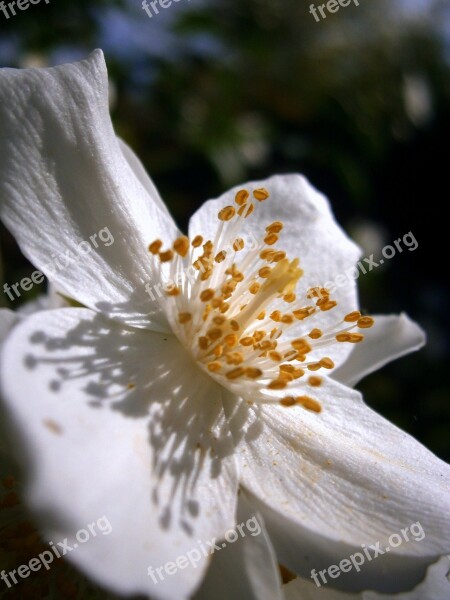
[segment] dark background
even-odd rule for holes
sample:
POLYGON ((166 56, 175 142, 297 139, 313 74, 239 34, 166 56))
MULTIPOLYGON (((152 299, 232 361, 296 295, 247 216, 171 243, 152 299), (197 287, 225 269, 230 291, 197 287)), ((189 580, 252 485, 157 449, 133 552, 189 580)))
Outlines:
MULTIPOLYGON (((359 280, 362 307, 369 313, 406 312, 427 330, 429 342, 425 349, 384 368, 359 385, 368 403, 445 459, 450 460, 449 344, 448 233, 443 209, 448 200, 448 138, 450 131, 450 4, 442 0, 361 0, 317 23, 309 12, 310 1, 294 0, 181 0, 150 19, 137 1, 79 0, 43 0, 7 20, 0 12, 0 65, 19 67, 52 65, 81 58, 98 46, 104 49, 111 79, 113 118, 117 131, 138 153, 178 222, 185 228, 190 215, 205 199, 216 196, 235 183, 276 173, 303 172, 330 198, 336 215, 347 231, 364 247, 367 256, 411 231, 420 245, 415 252, 405 251, 359 280)), ((21 255, 11 236, 2 228, 3 280, 12 284, 33 270, 21 255)), ((2 293, 3 305, 17 308, 21 300, 10 303, 2 293)), ((36 286, 25 300, 43 291, 36 286)))

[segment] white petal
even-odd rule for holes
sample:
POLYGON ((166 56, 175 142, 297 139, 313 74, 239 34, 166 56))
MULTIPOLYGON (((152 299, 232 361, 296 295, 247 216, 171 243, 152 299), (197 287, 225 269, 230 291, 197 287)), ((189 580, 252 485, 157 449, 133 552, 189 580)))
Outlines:
MULTIPOLYGON (((262 187, 269 191, 270 197, 262 202, 255 201, 255 211, 250 217, 243 219, 241 229, 235 232, 235 237, 241 236, 250 241, 262 242, 266 234, 265 227, 275 221, 280 221, 285 225, 276 248, 286 251, 289 258, 293 259, 298 257, 304 273, 297 286, 297 295, 302 298, 310 287, 325 286, 332 291, 331 297, 339 303, 334 310, 323 312, 287 330, 285 337, 296 337, 307 333, 314 327, 325 329, 336 324, 348 313, 358 308, 356 283, 354 278, 346 276, 356 263, 361 251, 347 236, 335 220, 327 199, 314 188, 302 175, 284 175, 245 184, 232 189, 217 199, 206 202, 191 218, 189 228, 190 236, 201 234, 204 238, 214 240, 219 223, 217 216, 220 209, 227 205, 233 205, 236 192, 243 188, 250 191, 262 187), (332 284, 338 275, 344 276, 344 283, 332 289, 332 284)), ((350 344, 334 344, 332 352, 327 350, 327 355, 333 359, 336 365, 341 364, 351 351, 350 344)), ((245 256, 245 251, 239 254, 245 256)))
POLYGON ((359 594, 351 594, 334 590, 329 587, 322 586, 319 588, 314 584, 301 578, 298 578, 284 586, 285 596, 286 600, 448 600, 450 597, 450 583, 448 577, 450 566, 450 562, 449 557, 444 556, 439 561, 428 568, 425 580, 410 592, 401 593, 392 595, 379 594, 375 592, 366 591, 359 594))
POLYGON ((195 566, 181 567, 172 575, 157 569, 198 547, 198 540, 205 541, 221 536, 234 525, 237 489, 237 480, 230 437, 223 415, 219 387, 197 369, 174 337, 145 331, 125 330, 87 309, 49 310, 32 316, 15 328, 5 344, 2 359, 3 396, 18 438, 14 447, 22 447, 29 473, 26 497, 37 515, 48 540, 57 542, 68 536, 70 547, 75 543, 75 533, 104 517, 112 527, 110 535, 99 534, 67 554, 67 558, 102 585, 120 593, 144 593, 155 598, 180 600, 187 597, 198 586, 209 560, 202 554, 195 566), (154 579, 146 570, 152 566, 154 579))
POLYGON ((229 540, 217 545, 222 547, 214 552, 212 562, 205 579, 201 587, 195 596, 195 600, 228 600, 232 598, 250 600, 283 600, 281 581, 276 559, 261 516, 249 503, 242 490, 239 496, 237 518, 237 527, 227 535, 229 540))
MULTIPOLYGON (((11 310, 2 308, 0 311, 0 346, 1 346, 14 326, 16 325, 19 320, 19 316, 11 310)), ((9 454, 8 444, 6 442, 4 429, 4 422, 3 418, 0 418, 0 466, 2 466, 2 454, 9 454)), ((3 475, 6 471, 2 470, 3 475)))
MULTIPOLYGON (((285 600, 364 600, 364 593, 359 593, 355 594, 339 591, 332 588, 323 586, 319 587, 309 581, 299 577, 282 587, 285 595, 285 600)), ((387 597, 383 595, 382 598, 387 597)))
POLYGON ((426 335, 421 328, 404 313, 400 315, 375 316, 375 325, 370 329, 364 331, 365 338, 363 343, 354 348, 345 363, 333 371, 332 377, 343 384, 350 386, 356 385, 362 378, 375 371, 392 361, 419 349, 426 343, 426 335))
POLYGON ((123 154, 129 165, 140 182, 156 205, 171 218, 168 210, 165 204, 161 198, 158 191, 141 162, 134 152, 122 139, 118 138, 118 141, 123 154))
POLYGON ((309 412, 298 406, 286 408, 275 405, 248 409, 247 433, 236 431, 236 439, 240 439, 241 483, 250 492, 263 515, 280 563, 307 578, 313 568, 319 571, 361 549, 361 544, 376 544, 379 540, 382 549, 390 545, 389 536, 419 522, 410 535, 410 543, 405 542, 375 560, 367 561, 361 574, 350 572, 335 580, 335 586, 353 590, 369 588, 385 591, 408 590, 419 581, 426 566, 447 550, 450 530, 450 467, 432 454, 411 437, 368 408, 362 401, 359 393, 330 380, 325 380, 322 386, 314 389, 299 385, 283 395, 308 395, 317 399, 322 405, 322 413, 309 412), (420 542, 420 525, 426 534, 420 542))
POLYGON ((0 343, 2 343, 6 338, 8 334, 19 319, 18 315, 12 311, 8 309, 0 308, 0 343))
POLYGON ((157 237, 171 244, 178 234, 174 222, 147 191, 126 160, 113 130, 108 110, 108 87, 107 74, 102 52, 97 50, 85 61, 48 69, 0 69, 0 153, 3 158, 0 164, 0 215, 14 235, 25 255, 54 282, 82 304, 138 327, 167 330, 166 319, 156 301, 152 301, 144 287, 147 281, 160 282, 160 268, 152 270, 147 247, 157 237))
POLYGON ((47 293, 43 294, 32 300, 25 303, 19 307, 17 311, 21 317, 31 315, 39 311, 42 311, 50 309, 63 308, 74 306, 68 300, 69 296, 68 293, 50 282, 47 282, 47 293))

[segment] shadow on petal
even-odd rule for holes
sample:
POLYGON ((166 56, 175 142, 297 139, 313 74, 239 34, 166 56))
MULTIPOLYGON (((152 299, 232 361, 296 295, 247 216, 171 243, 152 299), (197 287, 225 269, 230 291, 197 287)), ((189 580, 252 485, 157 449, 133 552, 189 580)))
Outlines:
MULTIPOLYGON (((235 444, 243 435, 249 412, 255 410, 236 398, 226 399, 232 407, 231 414, 227 416, 224 410, 225 391, 199 368, 174 336, 121 327, 99 315, 83 309, 66 309, 66 315, 74 315, 76 310, 82 317, 72 318, 73 326, 63 333, 35 328, 29 336, 31 350, 23 359, 26 369, 38 372, 45 365, 46 387, 61 402, 67 401, 67 390, 72 394, 74 387, 90 411, 114 411, 127 419, 144 421, 147 425, 152 487, 151 498, 162 529, 182 526, 187 535, 194 535, 194 522, 201 514, 205 491, 205 479, 200 476, 205 473, 211 482, 224 476, 224 461, 232 461, 235 444)), ((57 436, 64 434, 57 423, 47 422, 57 436)), ((258 430, 253 427, 246 435, 258 436, 258 430)))

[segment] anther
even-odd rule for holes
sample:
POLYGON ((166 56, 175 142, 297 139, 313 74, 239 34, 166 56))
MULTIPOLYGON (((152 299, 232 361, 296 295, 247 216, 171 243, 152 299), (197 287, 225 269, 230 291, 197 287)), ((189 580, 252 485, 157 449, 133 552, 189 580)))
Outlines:
POLYGON ((267 233, 276 233, 276 234, 280 233, 283 228, 283 223, 279 221, 276 221, 271 224, 265 228, 265 229, 267 233))
POLYGON ((370 328, 374 325, 374 321, 375 322, 373 318, 368 316, 358 318, 357 325, 360 328, 370 328))
POLYGON ((317 387, 321 386, 322 382, 323 381, 321 377, 317 376, 310 376, 308 379, 308 384, 313 387, 317 387))
POLYGON ((151 243, 148 247, 149 252, 150 252, 155 255, 157 255, 159 252, 163 244, 164 243, 160 240, 155 240, 155 241, 151 243))
POLYGON ((308 396, 300 396, 296 398, 296 402, 306 409, 317 413, 320 413, 322 409, 320 403, 316 401, 316 400, 308 396))
POLYGON ((279 239, 277 234, 273 233, 270 233, 266 235, 263 242, 270 246, 275 244, 278 240, 279 239))
POLYGON ((237 203, 240 207, 241 206, 246 202, 250 195, 248 191, 244 189, 242 189, 236 193, 235 199, 236 205, 237 203))
POLYGON ((315 328, 311 330, 311 332, 307 335, 312 339, 317 339, 321 338, 323 334, 321 330, 317 328, 315 328))
POLYGON ((270 195, 268 191, 264 188, 258 188, 253 191, 253 195, 255 199, 261 202, 262 201, 266 200, 270 195))
POLYGON ((345 316, 344 319, 345 322, 356 322, 360 319, 361 315, 360 311, 353 311, 345 316))
POLYGON ((178 238, 174 241, 173 247, 174 251, 182 257, 186 256, 189 250, 189 240, 186 236, 182 236, 178 238))
POLYGON ((200 295, 200 300, 203 302, 207 302, 213 299, 214 295, 214 290, 212 289, 205 289, 207 290, 203 290, 200 295))
POLYGON ((227 221, 231 220, 234 216, 236 212, 234 207, 232 206, 229 206, 225 207, 219 211, 218 216, 219 220, 223 221, 227 221))
POLYGON ((245 218, 249 217, 253 212, 254 210, 254 204, 243 204, 237 211, 239 216, 243 216, 245 218))
POLYGON ((196 248, 200 246, 203 242, 203 237, 200 235, 198 235, 191 241, 192 247, 196 248))
POLYGON ((160 252, 159 255, 160 261, 163 263, 171 261, 173 258, 173 251, 171 250, 166 250, 168 251, 160 252))

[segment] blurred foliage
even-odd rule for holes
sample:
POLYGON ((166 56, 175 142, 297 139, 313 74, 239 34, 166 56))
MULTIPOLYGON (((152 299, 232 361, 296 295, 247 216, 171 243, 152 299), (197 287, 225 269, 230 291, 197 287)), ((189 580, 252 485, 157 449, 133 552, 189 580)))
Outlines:
MULTIPOLYGON (((363 308, 373 313, 406 311, 426 328, 430 340, 426 350, 390 365, 361 384, 367 403, 411 433, 442 457, 450 459, 449 437, 450 394, 447 370, 450 359, 446 249, 438 245, 448 237, 438 211, 447 194, 450 75, 447 2, 428 0, 419 12, 415 2, 376 0, 349 7, 317 23, 309 12, 310 3, 297 0, 219 0, 180 2, 149 20, 137 0, 127 3, 104 0, 56 0, 47 5, 41 3, 7 21, 0 16, 0 57, 6 66, 23 66, 37 61, 47 63, 78 58, 98 46, 104 46, 114 93, 113 116, 118 133, 137 151, 180 224, 185 226, 190 215, 207 198, 238 182, 282 172, 303 172, 330 197, 339 222, 364 245, 367 255, 398 238, 411 230, 420 245, 414 253, 404 251, 376 271, 359 279, 363 308)), ((6 231, 2 233, 6 281, 13 282, 31 271, 6 231)))

